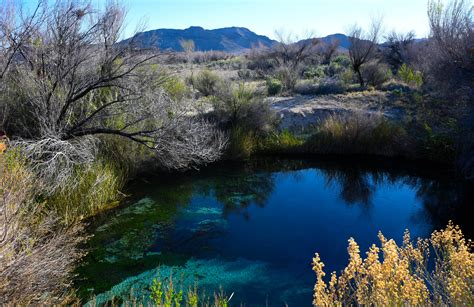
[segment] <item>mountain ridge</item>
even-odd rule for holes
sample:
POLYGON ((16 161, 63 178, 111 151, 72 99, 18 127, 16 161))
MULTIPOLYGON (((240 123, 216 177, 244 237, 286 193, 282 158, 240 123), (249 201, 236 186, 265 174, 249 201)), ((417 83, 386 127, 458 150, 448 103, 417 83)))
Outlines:
POLYGON ((193 40, 196 51, 222 51, 232 53, 240 53, 260 45, 269 47, 278 42, 263 35, 259 35, 244 27, 228 27, 209 30, 198 26, 192 26, 185 29, 169 29, 165 28, 146 31, 138 33, 132 38, 127 39, 122 42, 127 42, 133 39, 139 48, 158 48, 162 50, 182 51, 183 50, 180 44, 180 40, 193 40))

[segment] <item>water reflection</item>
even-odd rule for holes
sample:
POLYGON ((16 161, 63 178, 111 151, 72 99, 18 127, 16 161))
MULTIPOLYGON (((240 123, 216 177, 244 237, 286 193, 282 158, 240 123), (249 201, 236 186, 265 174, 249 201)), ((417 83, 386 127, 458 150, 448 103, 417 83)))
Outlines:
POLYGON ((213 259, 213 265, 222 260, 218 267, 227 267, 232 263, 246 263, 252 260, 259 262, 254 264, 270 276, 268 284, 258 285, 258 291, 243 284, 241 299, 247 302, 261 294, 286 290, 287 299, 303 302, 311 298, 312 274, 307 263, 316 249, 329 257, 328 265, 332 270, 342 267, 346 259, 345 252, 346 239, 355 235, 362 246, 376 240, 376 231, 384 227, 387 235, 399 236, 406 227, 418 228, 418 234, 424 235, 433 229, 443 227, 450 218, 463 227, 468 237, 472 234, 466 212, 472 203, 473 189, 461 182, 437 178, 422 168, 401 168, 397 165, 384 166, 351 162, 266 159, 240 164, 221 164, 200 172, 154 178, 142 178, 129 187, 132 196, 124 206, 92 221, 90 230, 94 235, 89 244, 90 252, 78 272, 80 277, 76 283, 83 296, 105 291, 129 277, 154 269, 159 265, 195 268, 195 259, 213 259), (289 283, 298 286, 299 296, 289 290, 289 283))
POLYGON ((274 188, 274 180, 271 172, 258 172, 247 176, 237 175, 232 175, 221 178, 211 178, 203 183, 197 188, 197 192, 203 195, 213 195, 223 206, 223 214, 225 218, 232 213, 238 213, 244 215, 246 219, 250 218, 246 209, 252 204, 263 208, 266 204, 268 199, 274 188))

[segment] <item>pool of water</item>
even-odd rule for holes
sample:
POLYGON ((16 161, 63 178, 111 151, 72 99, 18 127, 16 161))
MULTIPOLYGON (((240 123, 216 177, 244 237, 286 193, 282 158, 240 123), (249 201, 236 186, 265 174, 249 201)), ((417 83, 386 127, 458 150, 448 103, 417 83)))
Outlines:
POLYGON ((154 277, 167 278, 171 275, 185 289, 197 284, 199 289, 209 294, 221 289, 227 294, 234 293, 231 303, 239 306, 242 301, 248 306, 274 305, 310 306, 315 277, 310 264, 314 253, 318 252, 326 265, 325 272, 341 271, 347 263, 347 241, 351 236, 358 242, 363 252, 373 243, 377 242, 377 231, 382 231, 385 236, 401 242, 404 230, 409 229, 413 237, 427 237, 434 229, 444 227, 449 219, 462 226, 468 237, 472 234, 468 218, 473 196, 472 187, 452 179, 449 175, 435 175, 432 169, 403 166, 398 163, 383 165, 362 164, 354 162, 269 159, 244 163, 218 164, 198 172, 142 178, 132 183, 128 189, 130 196, 124 205, 93 220, 89 230, 94 236, 88 246, 90 252, 78 270, 77 286, 82 296, 87 298, 96 293, 98 302, 109 300, 112 296, 126 298, 132 291, 134 296, 148 297, 148 289, 154 277))

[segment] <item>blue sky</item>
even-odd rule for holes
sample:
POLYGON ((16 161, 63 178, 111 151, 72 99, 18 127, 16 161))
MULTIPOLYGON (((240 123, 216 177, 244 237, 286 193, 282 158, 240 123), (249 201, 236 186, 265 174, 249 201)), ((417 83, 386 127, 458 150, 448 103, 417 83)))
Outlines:
MULTIPOLYGON (((166 28, 184 29, 190 26, 201 26, 207 29, 211 29, 230 26, 239 26, 246 27, 255 32, 274 38, 275 30, 284 30, 300 37, 304 36, 308 33, 312 33, 316 36, 323 36, 335 33, 344 33, 349 26, 357 22, 362 25, 366 25, 370 16, 383 15, 386 30, 395 29, 405 31, 414 30, 419 38, 428 35, 428 23, 426 15, 427 0, 252 0, 123 0, 128 11, 126 36, 132 34, 137 23, 146 21, 147 29, 166 28)), ((91 0, 95 3, 102 3, 107 0, 91 0)), ((27 4, 36 1, 26 0, 27 4)))

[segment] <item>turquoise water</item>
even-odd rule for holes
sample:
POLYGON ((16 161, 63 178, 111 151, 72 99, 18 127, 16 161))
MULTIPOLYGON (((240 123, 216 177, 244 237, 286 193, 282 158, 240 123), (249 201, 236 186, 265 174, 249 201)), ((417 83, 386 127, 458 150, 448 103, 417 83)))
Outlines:
POLYGON ((463 226, 469 237, 471 231, 467 218, 473 194, 471 188, 443 174, 443 180, 432 174, 431 170, 394 164, 381 166, 349 162, 272 159, 254 162, 215 165, 205 170, 177 175, 164 175, 137 180, 129 188, 130 197, 124 206, 106 213, 91 223, 90 232, 94 235, 89 244, 89 254, 80 268, 77 285, 84 298, 96 293, 98 302, 105 302, 113 296, 125 298, 132 292, 136 296, 146 298, 153 277, 167 278, 172 275, 184 289, 196 284, 208 294, 221 290, 228 294, 234 293, 231 303, 235 305, 261 306, 267 303, 271 306, 310 306, 315 277, 309 264, 315 252, 319 253, 326 266, 326 272, 339 271, 347 264, 347 239, 354 237, 364 252, 372 243, 377 242, 377 231, 382 231, 385 236, 401 241, 404 230, 409 229, 413 237, 426 237, 436 228, 443 227, 450 218, 463 226))

